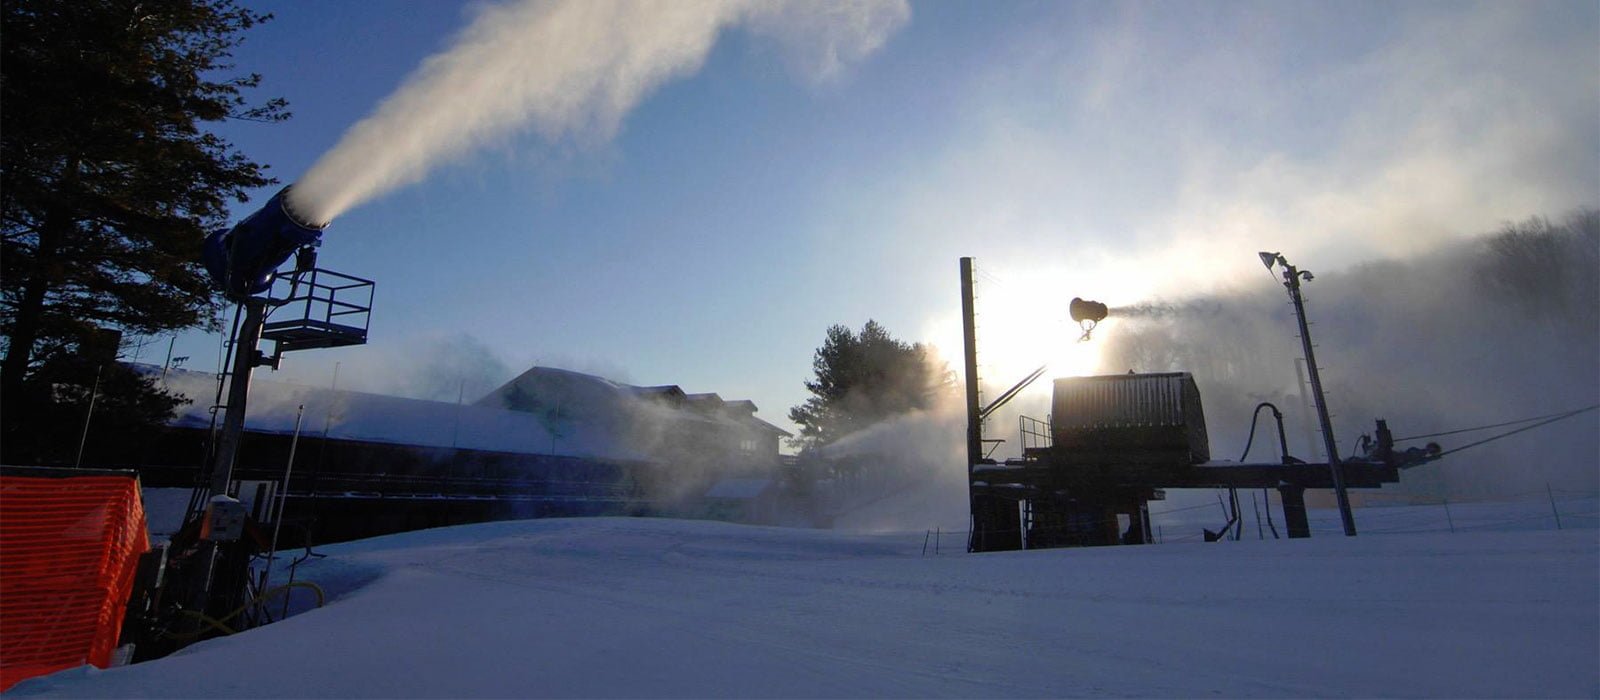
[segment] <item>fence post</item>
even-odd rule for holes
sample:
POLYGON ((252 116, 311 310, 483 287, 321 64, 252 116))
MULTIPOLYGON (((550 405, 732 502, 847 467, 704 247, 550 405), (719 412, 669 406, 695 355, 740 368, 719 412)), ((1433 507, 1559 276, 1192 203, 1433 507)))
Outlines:
POLYGON ((941 534, 942 536, 941 528, 936 528, 934 541, 935 545, 935 554, 938 555, 939 554, 940 544, 941 534))
POLYGON ((1443 504, 1449 527, 1451 533, 1454 534, 1455 530, 1453 523, 1453 518, 1449 506, 1448 498, 1446 496, 1443 500, 1443 504))
POLYGON ((1547 494, 1549 498, 1557 529, 1559 530, 1563 529, 1556 502, 1553 496, 1553 491, 1547 481, 1547 494))
POLYGON ((922 556, 926 556, 929 540, 931 536, 931 531, 925 531, 925 539, 922 548, 922 556))

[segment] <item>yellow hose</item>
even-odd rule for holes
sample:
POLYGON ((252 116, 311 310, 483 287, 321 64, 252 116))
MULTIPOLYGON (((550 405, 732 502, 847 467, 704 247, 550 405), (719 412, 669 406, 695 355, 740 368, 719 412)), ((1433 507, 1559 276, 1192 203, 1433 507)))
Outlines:
MULTIPOLYGON (((299 581, 272 587, 258 596, 219 619, 194 610, 180 610, 180 614, 200 620, 208 627, 216 629, 226 635, 231 635, 237 632, 226 624, 247 610, 282 592, 286 592, 294 588, 308 588, 316 595, 316 607, 321 608, 325 603, 325 593, 320 587, 310 581, 299 581)), ((194 632, 180 634, 168 633, 163 636, 172 639, 194 639, 205 633, 205 628, 194 632)))

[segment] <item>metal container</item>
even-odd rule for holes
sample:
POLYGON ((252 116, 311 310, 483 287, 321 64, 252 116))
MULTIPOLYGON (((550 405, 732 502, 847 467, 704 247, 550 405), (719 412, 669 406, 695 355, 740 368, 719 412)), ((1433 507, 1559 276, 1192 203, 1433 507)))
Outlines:
POLYGON ((1051 421, 1054 446, 1074 456, 1114 463, 1165 464, 1179 467, 1206 461, 1211 457, 1198 387, 1188 372, 1169 373, 1130 374, 1064 378, 1055 380, 1051 421))

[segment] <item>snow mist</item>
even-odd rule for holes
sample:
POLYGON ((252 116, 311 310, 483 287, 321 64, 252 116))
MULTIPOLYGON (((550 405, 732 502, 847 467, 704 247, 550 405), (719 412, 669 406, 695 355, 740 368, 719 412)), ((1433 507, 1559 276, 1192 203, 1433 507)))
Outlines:
MULTIPOLYGON (((1360 434, 1373 432, 1373 419, 1386 418, 1398 438, 1528 418, 1600 404, 1600 213, 1585 209, 1554 223, 1539 219, 1507 225, 1491 235, 1446 244, 1417 257, 1368 263, 1344 270, 1328 270, 1285 249, 1287 259, 1318 274, 1303 286, 1340 452, 1350 455, 1360 434)), ((1279 278, 1258 272, 1236 283, 1234 292, 1112 310, 1113 319, 1096 335, 1102 345, 1101 372, 1190 370, 1201 387, 1214 459, 1240 459, 1254 405, 1270 400, 1283 410, 1291 453, 1309 460, 1322 460, 1321 442, 1294 363, 1302 355, 1291 308, 1279 278)), ((1449 456, 1442 461, 1405 472, 1401 484, 1383 488, 1384 495, 1407 494, 1425 500, 1442 497, 1527 498, 1545 495, 1545 487, 1592 494, 1599 485, 1600 413, 1590 412, 1449 456)), ((1269 415, 1263 416, 1250 459, 1271 462, 1279 457, 1269 415)), ((1432 438, 1448 450, 1519 427, 1508 427, 1432 438)), ((1402 443, 1415 448, 1428 440, 1402 443)))
POLYGON ((828 80, 849 63, 870 55, 910 18, 906 0, 850 0, 837 2, 729 0, 526 0, 482 7, 449 49, 428 59, 369 116, 348 129, 336 146, 317 161, 292 190, 293 206, 310 220, 329 221, 350 208, 393 189, 420 180, 435 166, 529 127, 546 139, 604 140, 614 134, 625 115, 651 91, 667 81, 698 71, 724 28, 741 27, 779 42, 794 68, 813 81, 828 80))
MULTIPOLYGON (((1357 435, 1373 432, 1373 419, 1385 417, 1399 438, 1549 414, 1600 403, 1600 214, 1586 209, 1553 224, 1540 218, 1505 226, 1495 234, 1449 243, 1413 259, 1369 262, 1349 269, 1324 269, 1285 250, 1288 259, 1319 274, 1303 286, 1341 453, 1351 455, 1357 435)), ((1101 347, 1097 373, 1192 371, 1201 389, 1214 459, 1238 460, 1243 452, 1253 408, 1270 400, 1283 411, 1291 455, 1320 462, 1322 443, 1295 369, 1301 351, 1290 306, 1277 277, 1257 268, 1256 275, 1236 281, 1232 292, 1115 307, 1092 341, 1101 347)), ((824 451, 825 458, 859 465, 860 475, 821 495, 837 529, 865 532, 966 528, 967 510, 964 461, 964 406, 955 396, 930 410, 898 416, 841 439, 824 451)), ((1464 451, 1404 473, 1401 483, 1355 496, 1435 502, 1441 497, 1525 500, 1548 493, 1593 494, 1599 485, 1600 413, 1591 412, 1464 451)), ((986 421, 986 437, 1005 439, 995 458, 1018 456, 1017 416, 1047 417, 1051 374, 986 421)), ((1274 426, 1265 411, 1248 458, 1269 464, 1279 458, 1274 426)), ((1158 512, 1215 501, 1213 492, 1172 490, 1158 512)), ((1520 426, 1401 443, 1410 448, 1434 439, 1449 450, 1520 426)), ((1220 509, 1179 516, 1210 527, 1221 525, 1220 509)), ((996 396, 1007 385, 984 382, 984 398, 996 396)))
POLYGON ((836 480, 818 493, 820 510, 830 516, 834 529, 869 533, 919 531, 938 527, 951 532, 964 530, 968 522, 968 500, 965 458, 965 405, 955 392, 941 397, 932 407, 893 417, 843 437, 823 449, 823 458, 852 467, 853 475, 836 480))

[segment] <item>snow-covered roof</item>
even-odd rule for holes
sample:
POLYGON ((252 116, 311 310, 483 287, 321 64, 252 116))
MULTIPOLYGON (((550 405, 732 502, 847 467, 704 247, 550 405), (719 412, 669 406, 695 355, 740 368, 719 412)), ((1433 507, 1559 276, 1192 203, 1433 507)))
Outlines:
POLYGON ((720 408, 724 402, 718 394, 713 392, 687 394, 685 398, 686 401, 704 408, 720 408))
POLYGON ((758 407, 750 400, 724 400, 715 392, 686 393, 677 385, 637 386, 616 382, 593 375, 550 367, 534 367, 486 395, 475 405, 612 422, 638 420, 639 398, 662 399, 661 405, 675 409, 684 408, 693 410, 675 411, 671 414, 675 420, 739 427, 789 436, 787 431, 754 417, 758 407))
MULTIPOLYGON (((660 437, 659 422, 681 428, 688 425, 785 432, 752 416, 685 410, 673 402, 641 402, 640 397, 684 397, 677 386, 637 387, 574 371, 536 366, 470 405, 275 382, 257 375, 251 386, 246 429, 254 432, 293 433, 298 406, 304 405, 301 433, 338 439, 535 454, 545 454, 629 461, 649 461, 660 437)), ((171 425, 203 429, 211 424, 210 408, 216 393, 215 375, 174 369, 162 380, 168 388, 193 400, 179 409, 171 425)))
POLYGON ((680 405, 686 397, 685 393, 678 385, 660 385, 662 386, 638 387, 625 387, 634 394, 641 397, 665 401, 674 405, 680 405))
MULTIPOLYGON (((285 434, 294 432, 298 406, 304 405, 301 433, 338 439, 535 454, 546 454, 632 461, 649 459, 644 453, 629 448, 625 441, 616 440, 612 427, 584 421, 563 421, 553 431, 538 414, 472 404, 458 404, 307 386, 255 379, 251 388, 245 427, 248 431, 285 434)), ((202 428, 210 425, 209 407, 215 395, 215 376, 206 373, 175 371, 168 373, 165 386, 194 400, 179 410, 171 425, 202 428)))

